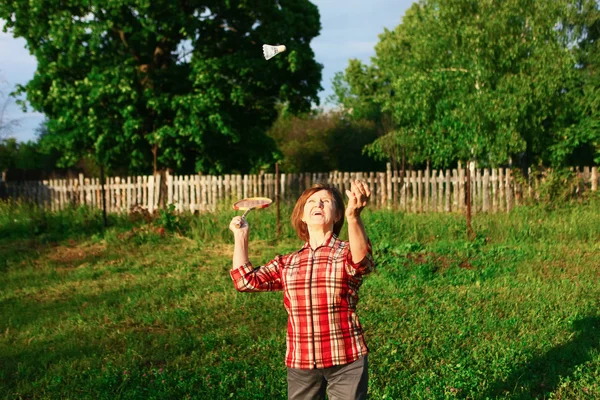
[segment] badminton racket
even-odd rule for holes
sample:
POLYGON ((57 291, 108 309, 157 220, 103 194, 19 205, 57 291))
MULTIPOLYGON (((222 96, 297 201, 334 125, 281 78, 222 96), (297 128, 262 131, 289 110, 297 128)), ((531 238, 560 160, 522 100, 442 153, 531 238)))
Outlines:
MULTIPOLYGON (((241 210, 245 211, 241 217, 242 220, 245 220, 245 218, 250 211, 256 209, 262 209, 267 207, 272 204, 272 200, 268 198, 264 197, 249 197, 238 201, 233 204, 233 208, 236 210, 241 210)), ((242 223, 235 225, 239 228, 242 223)))

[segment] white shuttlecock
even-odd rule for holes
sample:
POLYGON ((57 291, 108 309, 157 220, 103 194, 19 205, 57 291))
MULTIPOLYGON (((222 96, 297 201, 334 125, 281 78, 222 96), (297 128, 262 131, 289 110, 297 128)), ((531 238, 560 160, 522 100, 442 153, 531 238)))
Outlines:
POLYGON ((280 53, 285 51, 286 50, 286 46, 284 45, 280 45, 276 46, 268 45, 264 44, 266 45, 263 45, 263 54, 265 59, 268 60, 280 53))

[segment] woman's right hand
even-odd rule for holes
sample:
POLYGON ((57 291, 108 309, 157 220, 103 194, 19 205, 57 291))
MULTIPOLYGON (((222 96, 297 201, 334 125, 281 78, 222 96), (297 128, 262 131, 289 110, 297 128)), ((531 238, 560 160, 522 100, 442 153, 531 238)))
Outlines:
POLYGON ((229 225, 229 229, 235 234, 240 234, 247 235, 249 228, 247 221, 240 216, 234 216, 229 225))

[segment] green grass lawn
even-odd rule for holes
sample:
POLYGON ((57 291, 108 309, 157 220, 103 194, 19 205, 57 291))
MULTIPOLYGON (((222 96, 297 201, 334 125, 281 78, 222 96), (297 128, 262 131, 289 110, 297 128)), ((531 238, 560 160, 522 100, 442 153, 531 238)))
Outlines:
MULTIPOLYGON (((0 208, 0 399, 56 399, 186 399, 286 399, 286 370, 284 365, 286 316, 281 293, 242 294, 234 291, 228 272, 231 266, 232 238, 227 228, 232 212, 177 217, 167 212, 150 224, 139 218, 111 216, 111 227, 103 231, 100 213, 82 209, 49 214, 26 206, 3 203, 0 208)), ((475 241, 467 240, 463 215, 409 215, 387 211, 366 211, 364 218, 373 243, 378 270, 362 284, 359 313, 370 349, 370 394, 372 399, 600 399, 600 200, 552 208, 522 207, 509 214, 474 215, 475 241)), ((251 259, 256 265, 301 246, 288 224, 289 209, 282 212, 285 220, 280 240, 275 237, 275 211, 271 209, 251 214, 251 259)))

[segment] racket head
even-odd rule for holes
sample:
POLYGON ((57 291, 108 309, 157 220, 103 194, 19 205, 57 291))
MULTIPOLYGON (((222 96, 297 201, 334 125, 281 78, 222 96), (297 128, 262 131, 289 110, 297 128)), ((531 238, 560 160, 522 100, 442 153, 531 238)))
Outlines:
POLYGON ((272 204, 272 199, 265 197, 250 197, 239 200, 233 204, 233 209, 238 210, 245 210, 260 209, 268 207, 272 204))

